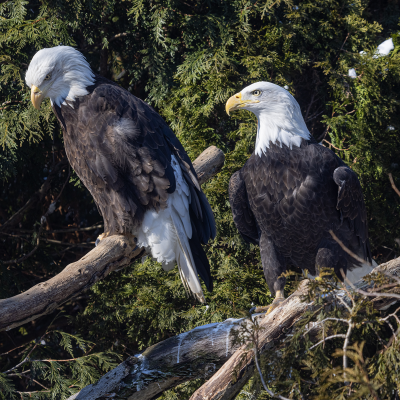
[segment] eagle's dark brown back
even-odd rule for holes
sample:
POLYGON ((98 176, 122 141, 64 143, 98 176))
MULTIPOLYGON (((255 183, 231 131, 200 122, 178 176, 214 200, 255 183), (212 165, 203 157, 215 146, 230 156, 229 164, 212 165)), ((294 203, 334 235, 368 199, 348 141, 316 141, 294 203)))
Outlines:
POLYGON ((215 237, 215 222, 208 202, 198 185, 196 174, 190 160, 178 139, 158 113, 147 104, 116 84, 101 77, 97 77, 95 85, 88 88, 89 94, 77 99, 72 103, 64 104, 60 107, 53 106, 54 111, 64 129, 65 148, 69 161, 83 183, 91 193, 105 222, 105 231, 112 233, 130 233, 142 222, 145 211, 151 209, 157 211, 166 207, 168 194, 174 192, 176 184, 171 162, 171 154, 175 155, 180 163, 181 168, 191 192, 191 210, 201 243, 207 243, 210 237, 215 237))
POLYGON ((252 155, 240 172, 240 182, 236 182, 236 186, 243 185, 247 196, 240 196, 244 200, 231 201, 235 221, 239 231, 248 238, 259 237, 262 231, 271 239, 279 252, 288 262, 303 268, 314 270, 315 257, 319 245, 324 238, 331 239, 329 228, 334 231, 357 253, 366 259, 370 259, 366 213, 361 187, 356 175, 330 150, 317 144, 303 140, 301 146, 290 149, 285 145, 281 147, 271 143, 262 156, 252 155), (334 180, 334 172, 338 169, 346 168, 347 180, 342 189, 334 180), (342 191, 338 199, 338 190, 342 191))

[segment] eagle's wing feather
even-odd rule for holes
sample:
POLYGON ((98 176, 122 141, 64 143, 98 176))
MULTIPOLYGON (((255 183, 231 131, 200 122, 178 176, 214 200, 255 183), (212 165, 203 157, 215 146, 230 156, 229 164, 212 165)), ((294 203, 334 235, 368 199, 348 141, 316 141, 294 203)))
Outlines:
POLYGON ((256 222, 253 213, 250 208, 247 196, 245 182, 241 175, 241 170, 235 172, 230 179, 229 186, 229 199, 233 216, 233 219, 239 232, 245 241, 254 244, 259 244, 258 232, 256 222))
MULTIPOLYGON (((208 289, 212 290, 212 283, 209 264, 201 243, 205 244, 216 235, 215 220, 210 206, 198 183, 197 176, 190 159, 178 139, 158 113, 154 109, 119 86, 101 77, 97 77, 95 86, 89 90, 89 94, 76 100, 72 108, 67 103, 60 107, 54 105, 54 110, 65 130, 65 143, 68 157, 74 169, 93 196, 105 223, 105 231, 111 234, 135 232, 142 224, 146 212, 161 212, 171 206, 168 199, 177 189, 176 177, 171 162, 173 155, 177 161, 182 172, 180 179, 184 180, 187 185, 180 185, 179 190, 185 189, 188 193, 180 193, 172 207, 175 230, 179 236, 180 251, 175 256, 185 264, 181 266, 186 271, 185 275, 199 291, 198 285, 190 275, 189 266, 194 274, 198 273, 204 280, 208 289)), ((161 249, 163 244, 157 244, 161 249)))
POLYGON ((63 124, 69 113, 79 112, 78 124, 71 133, 71 126, 66 139, 74 142, 68 148, 82 148, 81 154, 71 154, 73 167, 91 192, 102 214, 108 222, 106 229, 112 232, 122 232, 132 230, 127 221, 119 214, 121 205, 132 219, 140 223, 146 210, 150 208, 159 209, 165 207, 169 193, 174 193, 176 186, 174 172, 171 166, 171 155, 175 155, 179 162, 190 191, 191 202, 190 208, 196 218, 198 235, 203 244, 216 234, 215 221, 209 204, 199 186, 196 173, 188 156, 178 139, 158 113, 147 104, 111 82, 98 77, 98 84, 90 94, 81 99, 78 107, 71 108, 67 105, 62 105, 62 113, 55 107, 55 112, 63 124), (106 188, 101 193, 90 188, 106 188), (126 205, 132 203, 136 206, 126 210, 126 205), (85 165, 78 165, 83 159, 85 165), (84 171, 88 166, 90 173, 84 171), (120 197, 131 200, 122 201, 120 197))
POLYGON ((369 246, 368 237, 367 216, 360 183, 355 172, 345 165, 340 167, 336 168, 333 174, 333 178, 338 187, 337 208, 341 214, 341 220, 347 220, 351 225, 356 235, 361 241, 364 253, 364 258, 370 262, 372 262, 371 254, 369 246))

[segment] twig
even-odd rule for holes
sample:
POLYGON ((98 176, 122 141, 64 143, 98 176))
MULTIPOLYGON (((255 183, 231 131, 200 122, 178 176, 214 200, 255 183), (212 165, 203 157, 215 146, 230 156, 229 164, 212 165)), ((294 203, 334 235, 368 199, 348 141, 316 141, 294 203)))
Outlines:
POLYGON ((346 283, 348 283, 356 292, 365 296, 374 297, 380 297, 395 298, 400 299, 400 295, 393 293, 387 293, 371 292, 367 292, 361 289, 356 288, 352 282, 346 278, 345 277, 346 283))
POLYGON ((306 116, 305 114, 305 119, 307 119, 309 112, 311 107, 314 102, 315 93, 313 93, 312 96, 310 103, 307 109, 306 116))
POLYGON ((327 340, 337 338, 346 338, 346 335, 344 334, 337 334, 325 338, 314 345, 307 350, 311 350, 320 344, 325 342, 327 340))
POLYGON ((319 112, 317 112, 312 115, 307 119, 305 119, 305 122, 308 122, 320 115, 325 112, 325 109, 319 112))
POLYGON ((50 390, 47 390, 43 391, 39 391, 23 392, 17 391, 15 392, 21 395, 21 398, 23 398, 22 395, 27 395, 25 394, 29 395, 37 393, 43 393, 50 392, 50 390))
POLYGON ((350 35, 350 32, 348 32, 346 37, 341 47, 337 53, 335 59, 335 60, 339 57, 340 53, 340 51, 342 51, 345 44, 350 35))
POLYGON ((24 240, 25 242, 30 243, 30 241, 23 236, 19 235, 10 234, 5 232, 1 232, 0 230, 0 234, 3 235, 4 235, 8 236, 13 237, 24 240))
POLYGON ((17 259, 6 261, 1 262, 6 265, 14 264, 18 264, 24 261, 35 253, 39 247, 40 243, 40 237, 43 230, 44 224, 46 222, 46 218, 53 212, 54 212, 55 205, 62 193, 66 185, 69 180, 70 174, 70 166, 69 168, 69 172, 66 180, 62 188, 54 201, 51 203, 46 212, 41 218, 40 222, 40 226, 39 230, 37 234, 36 242, 36 246, 27 254, 17 259))
MULTIPOLYGON (((63 229, 59 229, 46 231, 46 234, 63 233, 68 233, 86 231, 94 230, 99 228, 103 228, 105 224, 101 223, 98 223, 98 224, 88 227, 81 228, 77 227, 67 228, 63 229)), ((29 233, 33 232, 32 230, 28 230, 20 229, 19 231, 23 233, 29 233)))
POLYGON ((350 149, 350 147, 354 146, 352 145, 350 145, 349 148, 345 149, 341 149, 336 147, 331 143, 325 139, 322 140, 327 143, 331 146, 337 150, 342 151, 346 151, 350 149))
POLYGON ((310 328, 305 332, 304 331, 304 335, 306 334, 317 326, 324 323, 325 322, 330 320, 333 321, 348 323, 349 321, 345 319, 339 318, 333 318, 329 317, 331 318, 326 318, 323 320, 317 322, 310 328))
POLYGON ((102 228, 105 226, 101 223, 97 224, 90 227, 80 228, 70 228, 62 229, 47 231, 46 233, 52 234, 53 233, 66 233, 73 232, 88 231, 102 228))
POLYGON ((66 246, 70 246, 73 245, 73 247, 87 247, 92 248, 95 244, 95 242, 84 242, 75 244, 51 239, 42 239, 44 242, 62 245, 66 246))
POLYGON ((4 353, 0 354, 0 356, 2 356, 10 353, 17 349, 18 349, 25 346, 27 344, 22 344, 24 345, 21 345, 10 350, 4 353))
POLYGON ((347 348, 349 343, 352 330, 354 326, 354 325, 351 318, 348 323, 349 324, 348 329, 346 334, 344 343, 343 348, 343 368, 344 370, 348 368, 348 367, 347 348))
POLYGON ((129 34, 126 32, 122 33, 120 33, 115 35, 108 40, 108 44, 109 43, 115 40, 115 39, 127 36, 129 34))
POLYGON ((400 196, 400 190, 396 187, 393 177, 391 173, 388 174, 391 185, 395 192, 400 196))
POLYGON ((260 377, 260 379, 265 391, 272 397, 275 397, 281 400, 290 400, 290 399, 274 393, 267 387, 263 377, 262 372, 259 365, 257 353, 258 353, 258 345, 256 344, 254 352, 255 357, 255 361, 256 367, 260 377))
POLYGON ((49 388, 48 388, 36 380, 35 379, 31 379, 34 380, 32 381, 39 385, 45 389, 47 390, 45 391, 50 391, 49 388))
POLYGON ((67 160, 68 159, 64 158, 56 165, 49 175, 47 180, 43 183, 39 190, 37 190, 27 202, 0 227, 0 231, 4 231, 5 229, 9 229, 17 224, 21 219, 24 213, 35 206, 38 202, 42 200, 46 193, 50 190, 51 186, 50 184, 53 179, 57 176, 59 171, 67 165, 67 160))
MULTIPOLYGON (((6 374, 14 370, 22 365, 26 362, 30 360, 29 359, 28 356, 24 358, 20 363, 8 370, 2 373, 5 374, 6 374)), ((37 346, 35 345, 33 349, 32 350, 37 346)), ((31 353, 30 351, 29 355, 31 353)))
POLYGON ((7 260, 9 261, 3 261, 2 263, 6 265, 14 264, 18 264, 24 261, 28 258, 32 256, 37 250, 39 246, 40 242, 40 235, 38 234, 35 247, 27 254, 17 259, 7 260))
POLYGON ((332 230, 329 230, 329 232, 334 240, 338 243, 343 250, 352 257, 359 262, 363 264, 371 265, 371 264, 357 255, 345 246, 342 241, 338 238, 332 230))

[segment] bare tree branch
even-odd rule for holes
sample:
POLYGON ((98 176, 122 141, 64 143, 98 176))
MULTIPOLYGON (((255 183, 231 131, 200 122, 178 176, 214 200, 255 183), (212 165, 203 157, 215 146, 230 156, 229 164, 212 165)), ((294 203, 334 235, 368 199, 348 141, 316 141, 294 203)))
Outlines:
MULTIPOLYGON (((62 304, 68 301, 90 287, 99 280, 104 278, 111 272, 130 264, 134 260, 141 257, 144 253, 144 249, 137 248, 133 237, 115 235, 102 240, 99 246, 92 250, 80 260, 67 266, 62 272, 49 280, 38 284, 27 291, 11 298, 0 300, 0 330, 8 330, 20 326, 41 316, 50 313, 62 304)), ((224 156, 221 150, 213 146, 202 153, 194 163, 196 171, 203 174, 198 178, 201 185, 214 174, 221 169, 224 161, 224 156), (214 171, 211 175, 208 170, 214 171)), ((46 214, 42 218, 42 223, 52 208, 53 202, 46 214)))
POLYGON ((329 232, 334 240, 338 243, 343 250, 352 257, 359 262, 363 264, 365 264, 372 265, 357 255, 345 246, 342 241, 338 238, 332 230, 329 230, 329 232))
MULTIPOLYGON (((149 348, 140 357, 130 357, 116 368, 105 375, 95 384, 88 386, 67 400, 103 400, 113 397, 132 400, 148 400, 156 398, 165 391, 186 381, 215 374, 191 396, 190 400, 230 400, 235 398, 247 381, 253 374, 256 368, 253 351, 249 349, 247 343, 241 346, 235 341, 233 332, 250 323, 249 319, 231 320, 222 323, 206 325, 163 341, 149 348)), ((258 350, 260 354, 270 349, 292 332, 293 326, 307 310, 314 310, 317 306, 303 301, 308 290, 308 280, 304 280, 296 291, 271 313, 259 319, 258 350)), ((400 257, 376 268, 375 271, 385 273, 400 274, 400 257)), ((393 300, 382 299, 373 305, 379 310, 385 309, 393 300)), ((356 289, 367 290, 373 286, 373 282, 361 281, 356 285, 356 289)), ((338 290, 332 296, 344 297, 350 302, 345 290, 338 290)), ((345 338, 345 334, 336 337, 345 338)))
POLYGON ((400 190, 396 187, 393 177, 391 173, 388 174, 391 185, 395 192, 400 196, 400 190))
POLYGON ((45 214, 41 217, 39 230, 37 234, 36 243, 35 247, 27 254, 17 259, 6 261, 2 261, 2 263, 7 265, 10 264, 18 264, 24 261, 34 254, 37 250, 40 244, 40 240, 42 231, 47 218, 50 214, 54 212, 55 206, 69 180, 70 174, 70 166, 67 178, 62 188, 56 198, 50 205, 48 209, 45 214))
POLYGON ((41 202, 45 195, 50 190, 52 181, 65 166, 69 164, 66 158, 64 158, 57 164, 55 166, 48 176, 46 181, 42 185, 39 190, 35 192, 31 198, 27 201, 23 207, 22 207, 13 215, 2 225, 0 227, 0 231, 12 228, 20 222, 24 214, 41 202))

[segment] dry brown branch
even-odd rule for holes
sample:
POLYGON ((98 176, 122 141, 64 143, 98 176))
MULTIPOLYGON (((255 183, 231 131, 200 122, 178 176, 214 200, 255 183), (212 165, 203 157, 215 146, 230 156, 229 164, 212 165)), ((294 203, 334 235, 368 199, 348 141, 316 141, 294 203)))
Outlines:
POLYGON ((352 257, 359 262, 363 264, 365 264, 372 265, 357 255, 345 246, 342 241, 338 238, 332 230, 329 230, 329 232, 334 240, 338 243, 343 250, 352 257))
POLYGON ((337 150, 342 151, 346 151, 350 149, 350 147, 354 146, 352 145, 350 145, 349 148, 345 149, 341 149, 336 147, 331 143, 325 139, 322 140, 327 143, 330 147, 331 146, 337 150))
POLYGON ((198 180, 201 185, 207 181, 221 170, 224 164, 225 157, 223 152, 215 146, 211 146, 202 153, 196 159, 193 163, 195 169, 198 176, 198 180))
MULTIPOLYGON (((254 362, 251 354, 247 352, 244 346, 236 352, 221 369, 207 382, 193 394, 190 400, 198 400, 202 399, 211 400, 231 400, 236 396, 247 381, 252 376, 254 369, 254 362), (236 382, 232 375, 232 371, 238 371, 236 375, 236 382)), ((264 318, 260 323, 260 327, 264 328, 260 333, 260 340, 259 351, 262 352, 273 347, 276 339, 283 339, 290 331, 286 322, 285 317, 290 316, 293 322, 297 321, 307 308, 313 309, 313 303, 307 304, 296 301, 293 297, 301 295, 306 293, 306 280, 303 285, 278 308, 264 318)), ((400 258, 398 258, 375 268, 374 272, 387 272, 394 275, 400 275, 400 258)), ((374 303, 375 308, 379 310, 383 309, 392 303, 393 299, 381 298, 374 303)), ((374 284, 363 281, 360 281, 355 287, 361 290, 366 290, 374 284)), ((347 294, 344 290, 342 294, 347 294)), ((136 398, 131 398, 131 400, 136 400, 136 398)))
POLYGON ((94 283, 103 278, 116 269, 129 264, 131 260, 143 253, 141 249, 134 249, 135 245, 131 243, 128 237, 120 236, 112 236, 101 241, 100 245, 77 262, 69 265, 60 273, 46 282, 40 283, 27 291, 11 298, 0 300, 0 330, 8 330, 38 318, 43 315, 51 313, 62 304, 71 299, 94 284, 94 283))
POLYGON ((400 190, 396 187, 393 177, 391 173, 388 174, 391 185, 395 192, 400 196, 400 190))
MULTIPOLYGON (((235 344, 233 332, 250 320, 228 320, 222 323, 203 326, 163 341, 149 348, 139 357, 130 357, 116 368, 105 375, 94 385, 89 386, 67 400, 104 400, 111 397, 133 400, 148 400, 156 398, 165 391, 183 382, 201 377, 207 377, 214 373, 210 380, 208 381, 192 395, 191 400, 230 400, 234 398, 253 374, 255 368, 253 350, 249 350, 247 344, 239 347, 235 344)), ((301 318, 305 311, 314 309, 314 302, 306 303, 301 300, 308 291, 308 280, 304 280, 295 292, 270 314, 259 320, 258 350, 261 354, 274 346, 292 332, 295 322, 301 318)), ((375 269, 380 272, 387 272, 393 275, 400 275, 400 257, 375 269)), ((385 309, 394 300, 381 298, 373 305, 379 310, 385 309)), ((362 290, 367 290, 374 284, 361 281, 355 287, 362 290)), ((348 298, 345 290, 339 290, 340 297, 348 298)))
MULTIPOLYGON (((111 272, 127 265, 144 254, 144 249, 137 248, 133 239, 126 236, 116 235, 102 240, 99 246, 92 250, 80 260, 67 266, 62 272, 49 280, 38 284, 27 291, 11 298, 0 300, 0 330, 8 330, 20 326, 41 316, 50 313, 62 304, 68 301, 90 287, 99 280, 104 278, 111 272)), ((213 146, 202 153, 194 163, 196 171, 199 175, 199 183, 203 183, 221 169, 224 161, 224 156, 221 150, 213 146), (210 169, 214 172, 209 173, 210 169)), ((46 217, 47 213, 42 218, 46 217)))
POLYGON ((2 261, 2 263, 6 265, 13 264, 18 264, 24 261, 33 255, 37 250, 39 248, 41 236, 47 217, 53 212, 54 212, 55 206, 65 187, 69 180, 70 176, 70 166, 67 178, 62 188, 56 198, 51 204, 45 214, 41 217, 39 230, 37 234, 35 247, 27 254, 17 259, 15 259, 7 261, 2 261))

